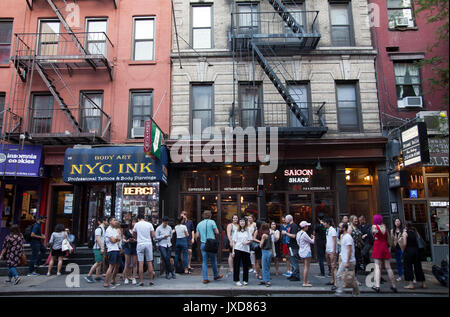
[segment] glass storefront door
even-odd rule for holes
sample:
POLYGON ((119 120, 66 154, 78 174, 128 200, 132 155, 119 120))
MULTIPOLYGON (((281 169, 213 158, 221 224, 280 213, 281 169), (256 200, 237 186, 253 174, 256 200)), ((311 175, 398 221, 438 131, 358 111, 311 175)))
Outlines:
POLYGON ((73 188, 65 186, 63 187, 54 187, 52 194, 52 200, 51 215, 49 223, 50 228, 49 232, 53 232, 57 224, 63 224, 65 228, 72 230, 72 225, 73 219, 72 215, 73 197, 73 188))
POLYGON ((313 218, 311 204, 312 200, 311 194, 288 194, 289 202, 289 213, 293 216, 295 224, 299 224, 302 221, 306 221, 312 224, 313 218))
POLYGON ((405 201, 404 206, 405 220, 411 222, 426 244, 425 257, 420 260, 425 261, 427 257, 431 257, 431 246, 430 235, 427 216, 427 205, 426 201, 415 201, 413 202, 405 201))
MULTIPOLYGON (((104 217, 110 217, 112 214, 112 185, 93 185, 88 187, 88 214, 87 233, 86 237, 90 236, 92 232, 97 226, 97 222, 99 218, 104 217)), ((82 225, 82 230, 87 227, 82 225)))

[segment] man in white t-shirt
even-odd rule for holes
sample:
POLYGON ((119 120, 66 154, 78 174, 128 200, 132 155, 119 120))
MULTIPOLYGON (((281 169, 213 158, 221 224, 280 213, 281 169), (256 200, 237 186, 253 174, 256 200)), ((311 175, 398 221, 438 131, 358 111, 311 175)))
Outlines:
POLYGON ((149 283, 150 286, 154 285, 153 282, 153 267, 152 263, 153 257, 153 251, 152 240, 155 236, 155 232, 152 224, 146 221, 144 215, 140 214, 138 217, 138 223, 135 224, 133 231, 133 233, 137 241, 137 254, 139 265, 139 273, 140 281, 139 286, 144 286, 143 279, 143 271, 144 259, 147 261, 149 277, 150 282, 149 283))
POLYGON ((326 260, 330 270, 331 276, 331 281, 325 285, 331 285, 333 290, 335 290, 337 286, 336 284, 337 262, 337 234, 336 230, 332 226, 332 220, 333 219, 329 218, 324 220, 324 225, 327 230, 326 233, 326 260))
MULTIPOLYGON (((337 274, 337 286, 336 295, 340 296, 343 292, 342 287, 342 275, 345 270, 351 271, 355 272, 355 264, 356 264, 354 243, 353 239, 351 235, 351 230, 348 226, 348 223, 342 223, 342 236, 340 242, 341 243, 340 260, 341 260, 337 274)), ((359 288, 355 277, 353 280, 353 295, 359 295, 359 288)))
POLYGON ((107 229, 105 233, 105 241, 107 250, 109 265, 106 275, 105 280, 104 287, 110 287, 109 282, 110 276, 112 281, 111 285, 112 289, 120 285, 115 281, 119 268, 120 264, 120 248, 119 246, 121 239, 120 223, 115 220, 111 220, 110 225, 107 229))

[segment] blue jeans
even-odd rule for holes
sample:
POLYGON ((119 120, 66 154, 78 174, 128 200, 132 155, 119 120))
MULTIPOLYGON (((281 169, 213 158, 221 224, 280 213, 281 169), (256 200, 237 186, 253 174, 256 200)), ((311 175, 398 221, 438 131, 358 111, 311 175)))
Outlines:
POLYGON ((263 248, 262 253, 262 278, 265 283, 270 282, 270 267, 272 255, 272 251, 270 250, 264 250, 263 248))
POLYGON ((217 254, 208 252, 205 251, 205 243, 201 243, 202 263, 202 268, 203 280, 208 280, 208 260, 211 259, 214 278, 218 277, 217 256, 217 254))
POLYGON ((403 252, 402 253, 401 249, 396 249, 395 256, 397 264, 397 268, 399 277, 402 277, 403 273, 403 262, 402 264, 403 252))
POLYGON ((32 254, 31 259, 29 262, 29 273, 33 273, 35 270, 35 266, 39 266, 40 263, 42 258, 44 258, 46 252, 46 248, 44 246, 41 241, 31 241, 32 254))
POLYGON ((9 278, 14 278, 18 277, 18 273, 16 267, 8 267, 9 272, 8 275, 9 278))
POLYGON ((180 256, 181 252, 182 253, 183 260, 182 258, 183 263, 183 267, 186 269, 188 265, 188 245, 187 238, 177 238, 176 242, 175 251, 175 263, 178 263, 180 256))
POLYGON ((300 259, 298 253, 299 249, 294 248, 290 248, 290 250, 292 250, 293 255, 291 255, 291 251, 289 254, 290 258, 290 262, 292 269, 292 273, 291 277, 300 279, 299 263, 300 259))
POLYGON ((165 247, 159 246, 159 249, 161 254, 161 258, 162 258, 165 265, 166 271, 166 276, 168 276, 170 272, 170 274, 175 275, 172 267, 170 262, 171 254, 171 247, 165 247))

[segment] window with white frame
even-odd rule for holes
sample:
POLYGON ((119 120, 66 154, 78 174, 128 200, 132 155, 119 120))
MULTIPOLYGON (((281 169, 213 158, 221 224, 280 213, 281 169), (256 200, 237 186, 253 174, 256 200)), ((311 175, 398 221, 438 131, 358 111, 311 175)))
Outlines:
POLYGON ((83 132, 94 133, 101 133, 102 125, 102 117, 103 97, 103 92, 88 92, 84 91, 81 95, 81 124, 83 132))
MULTIPOLYGON (((297 84, 295 85, 289 85, 289 93, 296 103, 304 117, 309 121, 310 119, 310 107, 311 103, 309 102, 308 93, 308 84, 297 84)), ((289 114, 290 121, 289 126, 292 127, 303 127, 300 121, 294 114, 290 109, 289 114)))
MULTIPOLYGON (((145 126, 145 122, 151 119, 153 108, 153 91, 149 90, 139 90, 137 91, 131 91, 130 100, 130 135, 133 136, 132 129, 143 129, 145 126)), ((134 133, 135 137, 138 134, 134 133)))
POLYGON ((345 132, 359 132, 361 128, 360 119, 360 112, 359 99, 357 87, 357 83, 350 83, 342 82, 336 84, 337 101, 338 119, 338 127, 340 131, 345 132))
POLYGON ((86 38, 87 44, 86 46, 89 53, 90 54, 106 55, 106 45, 107 23, 107 19, 87 19, 86 24, 86 30, 88 33, 86 38))
POLYGON ((191 6, 192 14, 192 47, 195 49, 203 49, 212 48, 213 44, 212 19, 212 5, 201 5, 203 6, 196 5, 191 6))
POLYGON ((60 22, 57 20, 40 20, 39 27, 39 40, 38 55, 47 56, 53 56, 58 55, 58 51, 60 32, 60 22))
POLYGON ((207 127, 213 126, 213 84, 193 84, 191 87, 191 130, 193 129, 193 125, 194 119, 201 119, 201 132, 207 127))
POLYGON ((32 96, 32 113, 31 128, 31 132, 40 134, 43 133, 51 133, 52 129, 52 125, 54 97, 50 94, 46 95, 37 94, 32 96))
POLYGON ((407 62, 398 62, 394 63, 394 71, 395 75, 397 96, 397 100, 402 100, 407 97, 417 97, 422 95, 422 87, 420 73, 420 69, 418 65, 412 61, 407 62))
POLYGON ((415 22, 414 18, 413 5, 411 0, 387 0, 388 20, 390 30, 391 29, 402 27, 415 27, 415 22))
POLYGON ((134 18, 134 23, 133 46, 133 60, 138 61, 147 61, 154 60, 154 48, 155 26, 155 17, 140 17, 138 18, 134 18))

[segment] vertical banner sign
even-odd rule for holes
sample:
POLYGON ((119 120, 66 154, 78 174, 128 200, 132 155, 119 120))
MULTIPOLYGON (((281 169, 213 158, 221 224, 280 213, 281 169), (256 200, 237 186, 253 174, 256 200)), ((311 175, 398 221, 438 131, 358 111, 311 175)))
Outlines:
POLYGON ((152 121, 151 124, 151 138, 150 153, 159 159, 161 158, 161 149, 160 151, 161 145, 162 133, 158 126, 152 121))
POLYGON ((150 153, 151 151, 151 137, 152 125, 152 121, 145 121, 144 136, 144 152, 146 153, 150 153))
POLYGON ((401 133, 402 145, 402 151, 404 166, 407 167, 419 163, 429 163, 430 159, 426 124, 423 122, 418 122, 417 124, 401 133))

